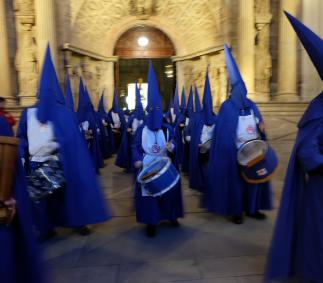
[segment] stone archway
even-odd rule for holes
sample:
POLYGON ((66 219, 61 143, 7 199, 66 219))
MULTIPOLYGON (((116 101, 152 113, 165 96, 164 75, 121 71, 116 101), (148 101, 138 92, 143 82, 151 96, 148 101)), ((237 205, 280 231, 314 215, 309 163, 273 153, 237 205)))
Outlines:
POLYGON ((158 29, 147 25, 139 25, 131 28, 122 34, 116 42, 113 55, 118 57, 118 60, 115 64, 115 84, 119 97, 119 102, 120 106, 124 107, 128 105, 129 109, 133 109, 135 96, 134 91, 134 83, 139 81, 142 87, 143 103, 146 103, 146 94, 147 73, 149 60, 152 60, 159 85, 159 90, 163 100, 165 109, 168 105, 169 97, 174 93, 176 77, 175 65, 171 59, 176 53, 174 45, 170 39, 165 33, 158 29), (146 44, 140 44, 139 39, 144 39, 146 44))

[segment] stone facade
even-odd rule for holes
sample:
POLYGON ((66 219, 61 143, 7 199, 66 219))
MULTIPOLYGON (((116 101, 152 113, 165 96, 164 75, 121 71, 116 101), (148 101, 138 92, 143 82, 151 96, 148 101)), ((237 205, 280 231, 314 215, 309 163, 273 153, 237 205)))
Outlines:
MULTIPOLYGON (((62 87, 67 73, 71 76, 73 92, 77 101, 79 76, 83 77, 95 105, 104 89, 111 98, 114 85, 114 66, 118 59, 114 54, 114 47, 120 36, 130 29, 138 25, 144 25, 158 28, 167 35, 174 45, 176 55, 171 58, 176 65, 178 88, 184 87, 187 94, 190 86, 196 84, 202 97, 205 73, 208 67, 214 101, 217 107, 227 96, 229 90, 224 59, 223 44, 228 42, 240 67, 252 98, 261 102, 283 99, 277 94, 282 88, 282 81, 287 88, 286 92, 297 90, 297 97, 289 100, 298 100, 301 94, 301 100, 308 101, 315 95, 321 85, 313 76, 308 76, 305 71, 311 70, 303 51, 298 51, 299 44, 279 36, 283 21, 281 11, 285 7, 291 7, 293 14, 310 22, 309 13, 319 13, 322 4, 317 0, 303 1, 283 0, 124 0, 70 0, 66 1, 54 0, 38 1, 40 0, 7 0, 5 8, 7 17, 7 28, 11 74, 12 101, 19 100, 18 105, 23 106, 32 104, 35 100, 41 61, 41 50, 47 37, 52 46, 57 70, 62 87), (290 50, 296 50, 294 61, 297 61, 294 74, 276 76, 278 71, 288 67, 289 62, 284 59, 282 46, 279 40, 287 40, 290 50), (45 7, 54 7, 51 12, 44 12, 45 7), (46 18, 54 19, 47 22, 46 18), (46 28, 41 23, 46 23, 46 28), (315 87, 309 87, 315 83, 315 87)), ((322 33, 322 27, 314 22, 313 27, 318 33, 322 33)))

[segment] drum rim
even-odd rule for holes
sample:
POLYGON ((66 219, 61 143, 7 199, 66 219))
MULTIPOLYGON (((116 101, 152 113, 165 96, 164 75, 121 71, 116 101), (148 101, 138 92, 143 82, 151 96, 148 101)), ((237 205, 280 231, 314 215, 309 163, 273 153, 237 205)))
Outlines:
POLYGON ((0 136, 0 144, 16 145, 19 145, 19 139, 15 137, 4 136, 0 136))
POLYGON ((156 163, 160 162, 160 160, 167 160, 167 162, 166 166, 163 167, 162 170, 161 170, 153 176, 144 181, 141 180, 142 174, 143 176, 144 171, 140 172, 140 173, 137 178, 137 181, 141 184, 146 184, 160 177, 170 166, 171 162, 170 158, 166 157, 162 157, 164 158, 157 160, 150 164, 150 166, 151 166, 156 163))
POLYGON ((251 140, 250 140, 242 144, 238 150, 237 155, 237 160, 239 165, 243 166, 247 166, 247 164, 242 164, 239 159, 239 154, 244 146, 252 142, 256 142, 254 141, 260 142, 266 145, 266 150, 264 154, 265 156, 269 149, 269 145, 268 142, 261 139, 253 139, 251 140))

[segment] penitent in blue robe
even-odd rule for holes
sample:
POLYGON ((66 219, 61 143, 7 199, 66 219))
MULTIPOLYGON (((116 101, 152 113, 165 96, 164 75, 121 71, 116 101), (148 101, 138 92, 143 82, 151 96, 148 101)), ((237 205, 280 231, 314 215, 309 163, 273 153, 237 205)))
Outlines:
MULTIPOLYGON (((107 208, 107 204, 103 197, 100 186, 93 167, 93 163, 85 142, 78 128, 74 113, 63 106, 55 105, 53 110, 55 114, 51 121, 53 124, 55 137, 60 146, 59 151, 59 155, 64 173, 66 184, 62 191, 45 200, 33 204, 33 210, 35 214, 35 223, 41 235, 48 232, 56 226, 73 227, 103 222, 111 218, 107 208)), ((25 165, 27 171, 29 157, 27 131, 27 109, 22 114, 17 134, 21 141, 20 150, 21 154, 26 160, 25 165)))
POLYGON ((199 149, 199 144, 201 144, 201 136, 203 128, 205 121, 203 112, 199 113, 194 113, 192 120, 190 132, 191 141, 190 142, 190 146, 189 175, 189 187, 200 192, 205 193, 207 184, 206 185, 206 181, 208 170, 207 164, 202 164, 200 157, 199 149))
POLYGON ((323 283, 323 172, 323 91, 318 97, 313 100, 303 117, 298 126, 299 130, 289 163, 286 177, 279 211, 268 259, 266 277, 268 281, 272 279, 286 279, 293 276, 298 275, 309 281, 319 283, 323 283))
MULTIPOLYGON (((212 145, 210 150, 208 174, 209 174, 206 195, 206 205, 208 210, 217 214, 230 216, 235 215, 240 215, 243 211, 252 214, 260 209, 267 210, 272 208, 272 199, 271 186, 269 182, 257 185, 252 185, 245 182, 242 178, 237 160, 236 133, 240 111, 230 97, 222 105, 218 116, 216 129, 213 136, 215 141, 212 145)), ((245 108, 246 113, 252 109, 257 118, 262 121, 261 115, 255 104, 250 100, 246 98, 248 108, 245 108)))
MULTIPOLYGON (((164 220, 174 221, 178 218, 184 216, 184 212, 182 199, 181 184, 180 179, 177 184, 171 189, 167 192, 160 196, 156 197, 150 197, 142 196, 142 191, 141 186, 137 181, 135 184, 135 198, 136 216, 138 222, 147 224, 156 225, 160 222, 164 220)), ((144 124, 137 129, 133 144, 132 143, 133 162, 142 161, 144 156, 144 151, 142 147, 142 133, 144 126, 144 124)), ((163 124, 162 127, 163 131, 167 131, 169 136, 168 141, 174 141, 174 133, 171 126, 167 124, 163 124)), ((178 168, 173 154, 168 156, 171 157, 174 165, 178 168)), ((135 172, 135 177, 137 177, 138 172, 135 172)))
POLYGON ((113 138, 110 124, 109 123, 107 118, 107 114, 97 111, 99 112, 95 112, 96 122, 100 131, 100 137, 99 142, 101 150, 102 158, 106 159, 111 157, 113 152, 114 146, 113 138))
POLYGON ((122 110, 118 109, 115 111, 112 110, 114 109, 111 109, 108 113, 108 119, 110 123, 110 125, 112 125, 114 124, 111 113, 112 111, 116 113, 118 113, 121 125, 119 129, 118 130, 114 130, 112 126, 111 126, 112 130, 112 133, 114 141, 113 140, 114 146, 114 153, 117 153, 119 148, 121 144, 123 134, 126 129, 126 121, 125 116, 122 110))
POLYGON ((132 155, 131 145, 134 138, 135 133, 131 133, 127 131, 128 128, 132 128, 132 126, 133 122, 136 117, 135 115, 131 115, 123 132, 122 139, 117 155, 115 163, 115 165, 126 170, 128 172, 132 172, 133 170, 132 155))
MULTIPOLYGON (((27 192, 24 173, 19 160, 17 158, 17 165, 14 177, 13 197, 17 202, 17 211, 13 221, 9 226, 0 225, 0 282, 7 283, 41 283, 46 281, 44 278, 44 268, 41 263, 39 249, 35 241, 32 229, 31 208, 30 201, 27 195, 27 192)), ((4 119, 0 117, 0 136, 13 136, 13 133, 10 127, 4 119)))

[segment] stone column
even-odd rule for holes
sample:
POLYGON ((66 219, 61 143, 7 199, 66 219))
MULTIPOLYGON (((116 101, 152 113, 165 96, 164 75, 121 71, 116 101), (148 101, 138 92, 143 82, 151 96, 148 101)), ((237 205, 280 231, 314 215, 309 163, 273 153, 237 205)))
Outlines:
POLYGON ((40 69, 41 68, 46 47, 48 43, 50 44, 52 59, 54 64, 57 70, 57 45, 55 27, 55 19, 54 0, 35 0, 36 29, 37 30, 36 39, 37 37, 38 60, 40 69))
MULTIPOLYGON (((315 68, 306 51, 301 44, 301 97, 302 101, 309 101, 319 94, 323 88, 323 84, 315 68)), ((302 5, 302 22, 310 28, 317 34, 322 38, 323 36, 323 23, 321 20, 321 12, 323 8, 323 2, 320 0, 313 0, 309 1, 307 0, 303 0, 302 5)))
POLYGON ((1 69, 0 76, 1 96, 5 97, 8 101, 8 104, 14 104, 14 98, 12 93, 11 82, 11 76, 9 56, 8 45, 8 39, 6 19, 5 5, 5 1, 3 0, 1 1, 0 2, 0 63, 1 69))
POLYGON ((248 92, 250 99, 256 99, 255 94, 255 58, 254 45, 255 41, 254 10, 254 0, 239 0, 239 9, 238 32, 238 62, 240 71, 243 78, 245 82, 248 92))
POLYGON ((297 16, 300 4, 300 0, 281 0, 279 12, 279 27, 278 50, 278 88, 276 97, 274 99, 278 101, 298 101, 299 97, 297 93, 297 38, 296 34, 288 20, 283 12, 285 10, 293 15, 297 16))

